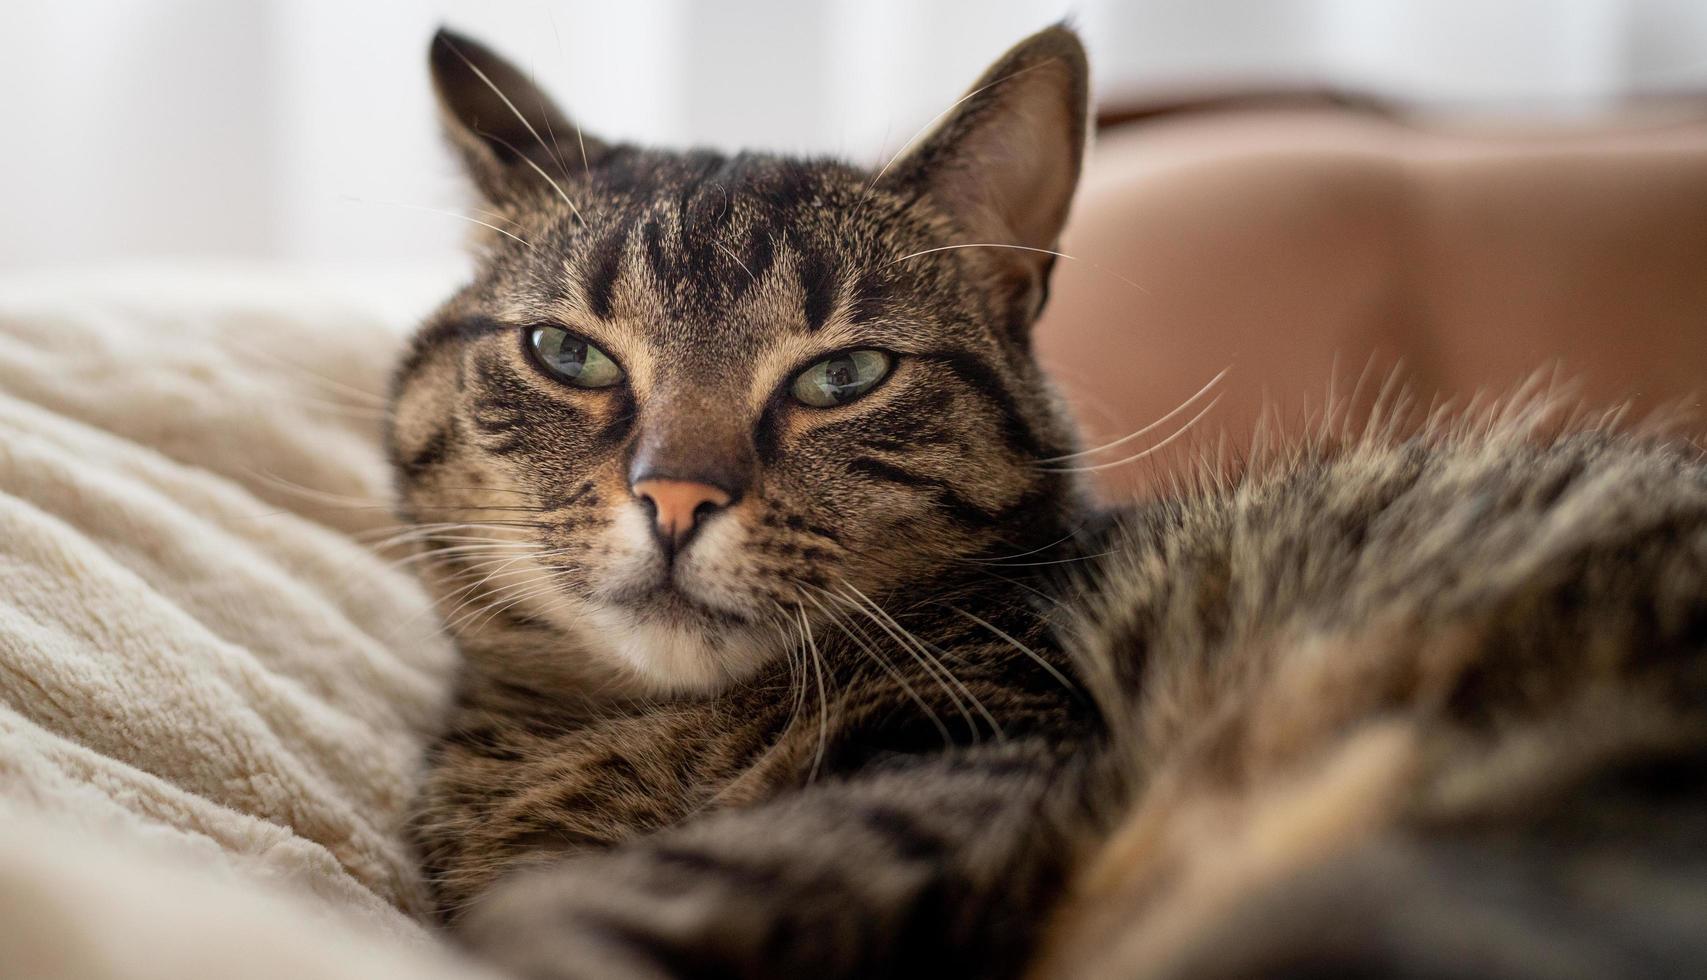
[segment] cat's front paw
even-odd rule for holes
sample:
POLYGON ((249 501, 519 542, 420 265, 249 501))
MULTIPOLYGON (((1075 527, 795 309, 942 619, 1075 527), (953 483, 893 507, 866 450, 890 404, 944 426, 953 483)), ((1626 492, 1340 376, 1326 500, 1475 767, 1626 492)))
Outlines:
POLYGON ((457 923, 456 932, 475 954, 516 976, 533 980, 632 980, 765 974, 762 963, 741 962, 760 949, 763 929, 751 908, 722 896, 662 879, 634 858, 608 854, 568 860, 549 867, 523 872, 498 885, 457 923))

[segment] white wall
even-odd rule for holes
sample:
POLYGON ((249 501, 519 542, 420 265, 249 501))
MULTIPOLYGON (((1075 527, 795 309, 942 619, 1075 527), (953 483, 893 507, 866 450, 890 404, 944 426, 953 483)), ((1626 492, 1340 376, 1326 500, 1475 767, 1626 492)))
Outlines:
POLYGON ((619 138, 841 154, 865 161, 886 158, 959 94, 985 64, 1019 36, 1070 13, 1087 34, 1101 89, 1126 92, 1235 79, 1252 82, 1332 82, 1426 101, 1572 112, 1593 109, 1628 91, 1707 87, 1707 0, 822 0, 69 0, 7 0, 0 13, 0 267, 50 266, 138 257, 225 256, 361 267, 443 261, 456 253, 462 222, 421 208, 455 209, 463 202, 461 181, 438 142, 424 67, 426 40, 441 21, 483 37, 535 72, 587 128, 619 138))

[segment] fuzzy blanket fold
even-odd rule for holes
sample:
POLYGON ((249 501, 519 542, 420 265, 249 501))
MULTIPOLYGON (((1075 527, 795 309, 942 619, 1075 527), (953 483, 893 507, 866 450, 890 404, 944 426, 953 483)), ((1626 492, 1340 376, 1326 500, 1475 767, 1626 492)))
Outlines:
POLYGON ((307 299, 293 282, 153 276, 0 283, 0 959, 9 975, 40 977, 469 976, 412 918, 420 890, 398 832, 425 732, 434 724, 453 661, 425 599, 410 577, 370 546, 390 532, 377 432, 385 379, 402 333, 362 305, 307 299))

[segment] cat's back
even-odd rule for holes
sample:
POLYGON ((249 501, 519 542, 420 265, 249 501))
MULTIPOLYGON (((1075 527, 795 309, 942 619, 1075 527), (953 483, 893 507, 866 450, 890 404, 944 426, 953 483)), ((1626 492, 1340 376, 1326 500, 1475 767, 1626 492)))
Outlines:
POLYGON ((1510 604, 1567 585, 1557 616, 1589 611, 1582 600, 1596 598, 1611 606, 1662 598, 1690 580, 1703 585, 1707 567, 1696 563, 1707 523, 1707 463, 1690 443, 1646 441, 1595 431, 1537 440, 1501 435, 1362 442, 1340 449, 1307 450, 1239 479, 1202 478, 1189 493, 1133 508, 1113 522, 1093 584, 1087 621, 1107 625, 1136 608, 1158 617, 1146 642, 1192 643, 1284 629, 1341 628, 1382 617, 1405 616, 1440 621, 1529 613, 1510 604))
POLYGON ((1562 922, 1607 916, 1583 955, 1604 958, 1607 976, 1631 972, 1618 948, 1684 951, 1690 940, 1675 925, 1707 908, 1699 850, 1679 842, 1707 838, 1707 785, 1686 775, 1707 765, 1707 466, 1691 444, 1649 442, 1599 431, 1549 436, 1501 427, 1304 451, 1240 480, 1203 479, 1191 492, 1123 514, 1085 588, 1071 643, 1116 732, 1105 814, 1116 828, 1060 920, 1052 963, 1074 975, 1173 975, 1132 963, 1174 964, 1189 975, 1258 975, 1269 969, 1331 962, 1376 970, 1424 960, 1474 973, 1500 957, 1527 962, 1561 941, 1562 922))

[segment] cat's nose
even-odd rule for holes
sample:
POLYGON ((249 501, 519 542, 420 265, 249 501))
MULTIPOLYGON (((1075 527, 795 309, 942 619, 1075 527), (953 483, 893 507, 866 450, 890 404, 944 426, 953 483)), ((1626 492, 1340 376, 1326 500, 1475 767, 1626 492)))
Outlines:
POLYGON ((639 480, 631 485, 632 493, 652 510, 656 532, 668 551, 673 552, 682 546, 699 522, 731 503, 731 495, 719 487, 706 483, 672 479, 655 478, 639 480))

